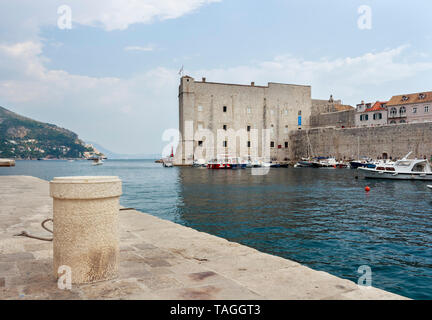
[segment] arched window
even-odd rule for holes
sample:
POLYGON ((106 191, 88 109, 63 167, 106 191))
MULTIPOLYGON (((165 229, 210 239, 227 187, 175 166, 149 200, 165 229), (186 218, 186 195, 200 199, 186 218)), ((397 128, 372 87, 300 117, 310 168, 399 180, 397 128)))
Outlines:
POLYGON ((406 123, 406 120, 400 120, 400 123, 406 123))
POLYGON ((390 123, 391 124, 396 124, 396 121, 395 120, 391 120, 390 123))
POLYGON ((392 109, 391 107, 390 114, 392 116, 396 116, 397 114, 397 109, 393 107, 392 109))
POLYGON ((404 115, 406 112, 406 108, 404 107, 400 107, 400 111, 399 109, 400 115, 404 115))

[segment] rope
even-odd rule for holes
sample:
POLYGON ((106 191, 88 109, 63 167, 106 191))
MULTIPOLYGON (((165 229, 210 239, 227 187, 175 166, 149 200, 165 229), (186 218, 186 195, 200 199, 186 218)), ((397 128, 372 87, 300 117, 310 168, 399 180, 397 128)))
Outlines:
MULTIPOLYGON (((53 241, 53 238, 48 238, 40 237, 28 234, 26 231, 22 231, 21 233, 13 235, 16 236, 21 236, 34 239, 45 241, 53 241)), ((50 219, 45 219, 41 224, 42 228, 51 233, 53 233, 53 231, 45 226, 46 223, 50 221, 53 222, 53 219, 49 218, 50 219)), ((131 210, 136 210, 133 208, 121 208, 120 211, 131 210)))
MULTIPOLYGON (((28 234, 26 231, 22 231, 21 233, 13 235, 16 236, 21 236, 30 238, 45 241, 53 241, 53 238, 48 238, 40 237, 28 234)), ((53 231, 49 229, 45 226, 45 223, 49 221, 53 222, 53 219, 50 218, 45 220, 41 223, 42 228, 51 233, 53 233, 53 231)))

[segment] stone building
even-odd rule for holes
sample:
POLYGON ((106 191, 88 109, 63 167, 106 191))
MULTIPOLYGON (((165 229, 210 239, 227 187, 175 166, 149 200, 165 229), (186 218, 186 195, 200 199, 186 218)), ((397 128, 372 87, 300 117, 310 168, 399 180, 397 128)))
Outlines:
POLYGON ((331 95, 329 100, 324 100, 312 99, 312 109, 310 121, 310 128, 325 127, 329 127, 346 128, 355 126, 355 110, 352 106, 348 105, 344 105, 341 100, 334 100, 331 95))
POLYGON ((179 92, 179 129, 181 135, 174 162, 177 165, 191 165, 194 160, 203 159, 207 161, 226 155, 245 158, 264 157, 269 153, 270 161, 281 161, 288 160, 289 150, 289 132, 302 129, 308 129, 312 106, 311 91, 311 86, 274 83, 270 83, 266 86, 259 86, 252 83, 247 85, 207 82, 204 77, 200 82, 189 76, 183 76, 180 81, 179 92), (267 139, 263 138, 264 128, 268 134, 267 139))
POLYGON ((355 118, 355 123, 356 127, 365 127, 381 125, 386 125, 388 116, 387 115, 387 105, 386 107, 387 102, 382 102, 378 101, 373 104, 371 103, 366 103, 365 104, 363 100, 361 103, 357 105, 356 113, 355 118))
POLYGON ((423 93, 418 93, 401 95, 393 96, 387 104, 388 120, 388 124, 407 123, 411 123, 432 122, 432 92, 421 92, 423 93))

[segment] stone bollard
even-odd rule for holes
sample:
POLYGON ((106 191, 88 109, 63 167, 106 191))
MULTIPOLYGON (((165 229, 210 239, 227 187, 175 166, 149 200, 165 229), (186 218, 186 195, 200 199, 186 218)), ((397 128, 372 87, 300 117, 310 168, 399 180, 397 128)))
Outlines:
POLYGON ((86 177, 56 177, 50 183, 50 194, 53 198, 53 229, 54 273, 57 278, 62 275, 58 273, 61 266, 70 267, 72 283, 77 284, 91 283, 116 278, 118 271, 119 237, 118 217, 119 213, 119 198, 122 193, 122 181, 117 177, 101 176, 86 177))

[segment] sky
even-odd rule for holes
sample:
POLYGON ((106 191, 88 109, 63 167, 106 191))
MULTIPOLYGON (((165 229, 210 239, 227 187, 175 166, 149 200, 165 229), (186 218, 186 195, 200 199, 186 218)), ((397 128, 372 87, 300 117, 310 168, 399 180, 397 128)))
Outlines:
POLYGON ((184 73, 199 79, 206 77, 206 81, 264 85, 271 82, 311 85, 313 99, 328 99, 330 94, 353 106, 363 100, 370 102, 390 99, 392 95, 432 90, 432 27, 431 22, 432 2, 423 0, 233 0, 38 0, 0 0, 0 105, 20 114, 45 122, 49 122, 74 131, 85 141, 93 141, 114 152, 125 154, 155 154, 168 149, 170 135, 178 126, 178 100, 179 70, 184 65, 184 73))

